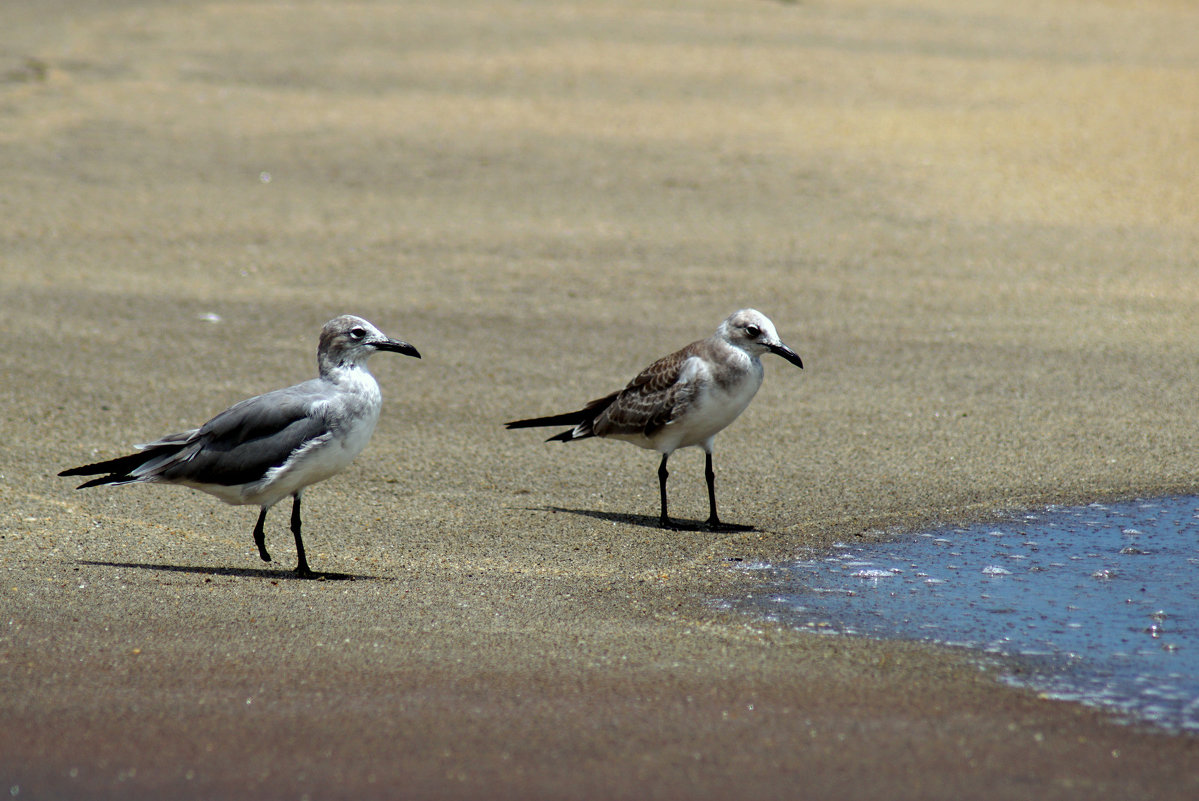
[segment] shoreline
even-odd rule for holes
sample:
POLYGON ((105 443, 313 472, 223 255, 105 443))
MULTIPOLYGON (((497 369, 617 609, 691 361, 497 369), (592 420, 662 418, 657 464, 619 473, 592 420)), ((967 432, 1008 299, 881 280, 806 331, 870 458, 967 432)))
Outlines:
POLYGON ((782 561, 756 561, 740 567, 752 584, 764 586, 743 596, 728 594, 719 606, 802 633, 918 643, 966 654, 996 673, 996 682, 1063 703, 1075 703, 1104 712, 1116 723, 1177 735, 1196 735, 1199 725, 1186 707, 1198 679, 1187 622, 1197 600, 1184 568, 1172 563, 1187 554, 1186 533, 1199 496, 1179 494, 1073 506, 1052 504, 965 525, 937 526, 879 541, 836 544, 830 551, 807 552, 782 561), (977 575, 983 565, 1000 567, 993 578, 977 575))

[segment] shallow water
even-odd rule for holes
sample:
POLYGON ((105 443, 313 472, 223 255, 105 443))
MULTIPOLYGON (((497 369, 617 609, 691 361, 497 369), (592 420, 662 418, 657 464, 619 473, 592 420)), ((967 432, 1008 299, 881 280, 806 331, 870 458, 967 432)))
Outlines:
POLYGON ((1105 708, 1126 722, 1145 722, 1172 731, 1199 731, 1199 497, 1185 497, 1071 508, 1057 507, 1013 517, 1005 523, 943 529, 876 545, 839 545, 832 555, 778 566, 751 564, 740 569, 765 571, 769 590, 727 604, 810 631, 920 640, 974 649, 999 662, 1006 682, 1033 688, 1052 697, 1105 708))

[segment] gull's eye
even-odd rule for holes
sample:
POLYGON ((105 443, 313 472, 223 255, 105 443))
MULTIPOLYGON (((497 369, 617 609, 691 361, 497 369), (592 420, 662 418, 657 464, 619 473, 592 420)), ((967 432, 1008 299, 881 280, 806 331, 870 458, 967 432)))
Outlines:
POLYGON ((365 338, 366 334, 366 330, 361 327, 355 327, 349 331, 350 338, 356 341, 359 341, 365 338))
POLYGON ((757 339, 760 335, 761 331, 757 326, 749 325, 745 327, 745 332, 748 337, 752 339, 757 339))

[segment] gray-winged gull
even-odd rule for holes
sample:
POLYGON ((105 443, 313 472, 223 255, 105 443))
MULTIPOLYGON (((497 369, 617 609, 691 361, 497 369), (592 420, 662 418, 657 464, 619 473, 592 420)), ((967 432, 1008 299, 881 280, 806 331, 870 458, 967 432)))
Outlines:
POLYGON ((322 327, 317 354, 319 377, 241 401, 197 428, 136 446, 138 453, 62 471, 61 476, 101 475, 80 485, 79 489, 107 484, 150 483, 178 484, 204 491, 234 505, 252 504, 261 508, 253 533, 262 560, 271 561, 264 542, 264 522, 268 510, 284 497, 292 496, 291 526, 298 554, 297 575, 306 579, 315 576, 307 564, 301 533, 300 500, 304 488, 342 472, 368 443, 379 417, 382 401, 379 385, 366 367, 367 359, 377 351, 389 351, 420 358, 418 350, 408 343, 388 338, 367 320, 347 314, 331 320, 322 327))

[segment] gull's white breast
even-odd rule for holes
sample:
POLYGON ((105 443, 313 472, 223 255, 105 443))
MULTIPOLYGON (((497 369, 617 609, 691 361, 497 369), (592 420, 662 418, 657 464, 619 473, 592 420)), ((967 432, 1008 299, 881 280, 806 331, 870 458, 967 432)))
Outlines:
POLYGON ((666 454, 678 448, 704 445, 736 419, 748 405, 761 385, 764 371, 759 360, 738 349, 731 349, 724 362, 714 365, 710 361, 692 356, 679 378, 696 383, 697 390, 688 408, 653 438, 652 448, 666 454))

